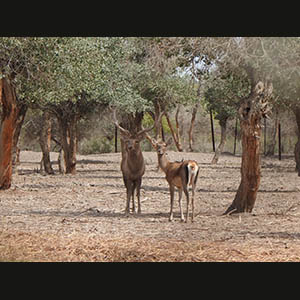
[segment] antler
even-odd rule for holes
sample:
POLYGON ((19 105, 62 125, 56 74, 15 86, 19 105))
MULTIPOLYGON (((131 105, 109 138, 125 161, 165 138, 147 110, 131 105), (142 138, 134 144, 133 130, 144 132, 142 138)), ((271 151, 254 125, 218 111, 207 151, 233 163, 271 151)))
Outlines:
POLYGON ((159 126, 158 125, 164 113, 165 112, 162 112, 160 113, 158 118, 155 118, 155 121, 153 126, 149 128, 144 129, 142 125, 142 130, 138 132, 138 136, 139 135, 145 134, 148 135, 146 134, 154 128, 159 126))
POLYGON ((129 136, 130 136, 130 132, 119 125, 119 123, 116 116, 116 108, 114 108, 113 111, 113 115, 114 123, 119 129, 121 133, 126 135, 129 136))
MULTIPOLYGON (((141 126, 142 130, 140 130, 137 134, 137 136, 141 136, 145 134, 148 135, 147 133, 151 131, 153 128, 157 127, 164 113, 164 111, 160 113, 158 118, 155 118, 155 121, 153 126, 149 128, 143 128, 143 126, 141 126)), ((114 108, 113 110, 112 108, 114 124, 117 126, 122 134, 129 136, 131 135, 129 131, 126 129, 120 126, 118 121, 117 119, 116 112, 116 108, 114 108)))

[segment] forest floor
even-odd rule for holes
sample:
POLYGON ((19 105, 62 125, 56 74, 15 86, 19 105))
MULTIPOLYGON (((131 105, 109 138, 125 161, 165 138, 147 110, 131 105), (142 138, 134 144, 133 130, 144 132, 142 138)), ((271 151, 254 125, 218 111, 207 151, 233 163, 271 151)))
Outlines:
MULTIPOLYGON (((121 154, 78 155, 77 175, 59 175, 57 163, 54 164, 55 175, 43 175, 38 172, 41 153, 27 151, 23 151, 17 173, 13 175, 13 184, 9 190, 0 192, 0 261, 185 261, 300 261, 300 179, 294 171, 295 163, 293 157, 284 157, 280 162, 275 158, 262 158, 262 174, 261 183, 253 213, 222 216, 222 214, 231 203, 240 182, 240 172, 241 156, 221 155, 218 165, 210 165, 213 153, 185 153, 169 152, 170 160, 193 159, 198 161, 200 168, 195 201, 195 219, 193 223, 180 223, 177 195, 174 207, 174 222, 168 222, 169 208, 169 193, 167 183, 162 172, 157 172, 157 157, 155 152, 144 152, 146 168, 141 190, 142 214, 124 216, 126 194, 120 169, 121 154)), ((51 153, 52 162, 57 160, 57 153, 51 153)), ((184 213, 186 203, 183 197, 184 213)))

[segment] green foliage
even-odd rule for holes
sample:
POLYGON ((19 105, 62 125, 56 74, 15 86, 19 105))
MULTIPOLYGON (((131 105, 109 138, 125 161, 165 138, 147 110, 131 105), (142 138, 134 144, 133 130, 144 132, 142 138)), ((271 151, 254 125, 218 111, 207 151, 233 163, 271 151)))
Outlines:
MULTIPOLYGON (((148 128, 153 126, 154 122, 152 118, 149 114, 145 114, 143 119, 142 124, 144 128, 148 128)), ((161 120, 162 126, 165 133, 170 134, 171 134, 171 131, 169 127, 166 119, 164 115, 161 120)))
POLYGON ((81 146, 79 150, 81 154, 85 155, 90 154, 105 153, 109 153, 113 151, 113 143, 106 138, 104 137, 102 138, 92 138, 88 140, 82 142, 81 146))
POLYGON ((241 99, 248 96, 250 92, 250 88, 249 83, 246 77, 240 74, 236 74, 229 72, 226 74, 220 74, 222 75, 218 74, 212 74, 209 81, 206 86, 204 94, 204 105, 208 113, 211 109, 213 111, 217 120, 224 120, 235 116, 241 99))
POLYGON ((250 88, 249 67, 253 68, 256 79, 267 78, 273 82, 274 90, 274 104, 278 107, 283 104, 291 108, 300 101, 300 69, 299 64, 300 38, 252 37, 238 38, 234 37, 214 38, 170 38, 158 37, 144 38, 134 37, 128 38, 116 37, 0 37, 0 77, 8 76, 15 86, 19 99, 25 99, 29 105, 58 112, 66 117, 72 113, 82 117, 92 112, 99 106, 114 106, 124 113, 130 115, 140 112, 154 111, 158 103, 167 111, 174 109, 178 104, 191 105, 200 100, 194 80, 200 80, 203 100, 206 108, 215 112, 216 118, 221 118, 225 115, 232 116, 240 100, 249 94, 250 88), (203 67, 194 67, 197 60, 200 65, 205 63, 205 76, 202 75, 203 67))
POLYGON ((179 102, 184 104, 196 101, 197 95, 190 78, 178 75, 175 68, 178 67, 177 55, 170 55, 167 48, 162 48, 162 38, 134 38, 130 40, 131 49, 132 51, 128 57, 130 69, 128 73, 132 72, 132 83, 135 90, 143 99, 141 107, 144 111, 151 110, 153 111, 153 107, 158 103, 164 108, 168 110, 174 108, 179 102))
POLYGON ((91 102, 112 104, 119 101, 128 109, 140 102, 141 97, 131 88, 132 72, 127 72, 125 62, 125 38, 0 38, 0 46, 4 50, 0 53, 1 71, 2 76, 13 76, 18 96, 27 100, 32 105, 43 108, 47 108, 59 105, 67 101, 75 104, 79 101, 91 102))

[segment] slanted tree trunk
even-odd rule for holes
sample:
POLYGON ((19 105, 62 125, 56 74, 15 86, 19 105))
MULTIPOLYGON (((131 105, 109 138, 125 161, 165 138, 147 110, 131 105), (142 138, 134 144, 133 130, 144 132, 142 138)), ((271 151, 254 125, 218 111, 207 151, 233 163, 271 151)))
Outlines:
POLYGON ((50 159, 51 136, 51 122, 50 113, 46 110, 43 114, 43 123, 40 135, 39 141, 42 152, 42 158, 41 165, 42 169, 44 169, 47 174, 54 174, 50 159))
POLYGON ((0 189, 4 190, 9 189, 11 185, 12 175, 12 154, 13 138, 15 130, 16 125, 17 107, 16 94, 14 88, 7 78, 2 78, 0 81, 0 99, 2 106, 2 113, 0 133, 0 189))
MULTIPOLYGON (((160 137, 164 142, 164 137, 163 124, 162 117, 160 122, 159 122, 155 132, 155 138, 157 141, 160 137)), ((155 110, 155 114, 153 114, 151 115, 154 122, 155 122, 155 119, 159 117, 161 110, 160 106, 157 101, 156 103, 155 101, 154 106, 155 110)))
POLYGON ((64 154, 65 166, 65 173, 67 174, 71 174, 75 175, 76 173, 76 165, 77 131, 77 120, 78 118, 76 114, 71 115, 67 120, 57 115, 57 117, 60 129, 61 143, 64 154))
POLYGON ((196 104, 193 108, 192 112, 192 116, 188 133, 189 143, 189 151, 192 152, 194 151, 193 146, 194 141, 193 136, 194 129, 196 116, 198 110, 199 104, 200 103, 196 103, 196 104))
MULTIPOLYGON (((158 122, 155 128, 155 134, 154 139, 156 140, 160 139, 163 141, 165 141, 165 136, 163 126, 163 118, 161 118, 160 122, 158 122)), ((149 115, 151 116, 154 122, 159 116, 161 112, 161 108, 158 102, 154 102, 154 112, 148 111, 149 115)), ((150 142, 152 145, 153 147, 152 141, 149 140, 147 136, 146 137, 150 142)))
POLYGON ((260 148, 261 126, 261 119, 268 111, 268 101, 272 93, 272 84, 266 83, 259 81, 257 84, 252 86, 251 93, 248 99, 245 99, 241 104, 239 111, 240 124, 242 132, 242 148, 241 181, 234 199, 232 203, 225 212, 224 214, 238 213, 243 212, 252 212, 256 199, 261 177, 260 170, 260 148))
POLYGON ((298 128, 297 132, 298 140, 296 144, 295 143, 294 153, 296 164, 296 171, 298 172, 298 176, 300 176, 300 106, 293 108, 296 118, 297 128, 298 128))
POLYGON ((20 134, 24 121, 28 107, 26 103, 17 101, 16 117, 15 130, 13 138, 12 156, 12 160, 13 172, 15 167, 19 161, 20 150, 17 145, 18 143, 20 134))
POLYGON ((226 141, 227 126, 227 122, 228 118, 224 118, 224 119, 219 120, 219 122, 221 129, 221 136, 220 143, 217 148, 215 152, 215 154, 213 158, 211 163, 213 164, 217 164, 218 161, 220 156, 223 151, 226 141))
POLYGON ((175 115, 176 132, 175 132, 178 143, 181 147, 182 149, 182 144, 180 130, 180 125, 179 116, 181 108, 181 104, 180 103, 177 107, 177 109, 175 115))
POLYGON ((182 152, 183 150, 180 140, 179 136, 176 134, 170 120, 168 113, 165 112, 165 116, 167 120, 168 125, 171 131, 172 136, 175 143, 176 147, 179 152, 182 152))

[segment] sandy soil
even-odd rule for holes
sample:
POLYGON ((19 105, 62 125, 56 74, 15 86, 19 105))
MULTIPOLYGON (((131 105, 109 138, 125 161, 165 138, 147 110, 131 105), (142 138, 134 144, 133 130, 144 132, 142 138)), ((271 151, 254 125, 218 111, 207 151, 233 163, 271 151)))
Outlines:
MULTIPOLYGON (((146 170, 142 185, 142 215, 124 215, 126 197, 120 169, 120 153, 78 156, 77 175, 59 175, 57 164, 54 164, 55 175, 45 176, 37 172, 42 153, 23 151, 21 155, 21 163, 18 167, 18 172, 13 177, 13 183, 10 190, 0 192, 0 261, 300 261, 300 225, 299 178, 294 171, 295 164, 292 157, 287 157, 280 161, 275 158, 262 158, 262 180, 255 207, 252 214, 239 214, 228 216, 221 215, 231 203, 240 182, 240 168, 241 158, 224 154, 217 165, 210 164, 213 154, 169 152, 170 160, 196 159, 201 167, 197 187, 195 209, 196 215, 194 223, 180 223, 178 203, 176 200, 174 219, 172 223, 168 221, 169 207, 169 197, 168 186, 163 173, 156 171, 157 157, 155 152, 145 152, 146 170)), ((57 161, 57 153, 51 153, 52 160, 57 161)), ((185 209, 185 198, 183 202, 185 209)))

